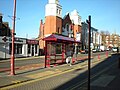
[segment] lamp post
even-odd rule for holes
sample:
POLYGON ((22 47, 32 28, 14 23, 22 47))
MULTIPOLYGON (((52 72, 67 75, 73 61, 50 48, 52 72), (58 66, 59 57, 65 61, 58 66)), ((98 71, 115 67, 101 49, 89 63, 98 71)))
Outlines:
POLYGON ((15 75, 14 64, 14 41, 15 29, 15 24, 16 12, 16 0, 14 0, 14 4, 13 13, 13 23, 12 36, 12 45, 11 58, 11 70, 10 74, 13 75, 15 75))
POLYGON ((90 90, 90 69, 91 65, 90 67, 91 63, 91 46, 90 48, 91 42, 91 16, 89 16, 87 21, 88 25, 89 34, 88 39, 88 52, 89 50, 88 55, 88 90, 90 90))

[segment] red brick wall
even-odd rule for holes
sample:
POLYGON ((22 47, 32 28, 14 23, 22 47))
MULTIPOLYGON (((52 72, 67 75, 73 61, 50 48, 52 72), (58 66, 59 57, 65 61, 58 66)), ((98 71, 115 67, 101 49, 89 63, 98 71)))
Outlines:
POLYGON ((42 34, 43 35, 39 37, 39 43, 40 49, 44 49, 45 45, 45 42, 41 39, 44 38, 45 35, 48 34, 56 33, 58 30, 59 27, 59 32, 61 35, 62 29, 62 19, 58 17, 52 16, 47 16, 45 19, 45 20, 44 29, 43 26, 42 27, 40 26, 41 29, 39 30, 42 30, 43 33, 43 28, 44 30, 44 35, 42 34))
POLYGON ((79 25, 74 25, 74 36, 76 39, 76 33, 79 32, 81 33, 81 26, 79 25))
POLYGON ((45 19, 45 30, 44 32, 45 34, 49 34, 56 33, 58 29, 58 26, 61 33, 62 27, 62 19, 58 17, 52 16, 47 16, 45 19))

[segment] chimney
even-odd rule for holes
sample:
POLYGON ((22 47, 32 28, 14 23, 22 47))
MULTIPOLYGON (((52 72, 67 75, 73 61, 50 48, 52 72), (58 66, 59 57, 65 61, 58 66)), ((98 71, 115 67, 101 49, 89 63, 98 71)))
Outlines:
POLYGON ((39 32, 39 36, 41 36, 43 28, 43 22, 41 18, 40 25, 39 32))

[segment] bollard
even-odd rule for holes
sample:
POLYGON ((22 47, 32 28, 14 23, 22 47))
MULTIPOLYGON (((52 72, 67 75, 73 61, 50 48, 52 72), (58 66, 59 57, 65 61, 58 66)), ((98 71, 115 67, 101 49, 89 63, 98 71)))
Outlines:
POLYGON ((72 61, 73 64, 75 62, 75 58, 73 56, 72 61))
POLYGON ((120 58, 119 56, 118 64, 118 68, 120 68, 120 58))
POLYGON ((47 62, 46 66, 49 67, 50 67, 50 60, 45 61, 47 62))
POLYGON ((108 57, 108 51, 106 51, 106 57, 108 57))
POLYGON ((100 60, 100 54, 98 54, 98 60, 100 60))

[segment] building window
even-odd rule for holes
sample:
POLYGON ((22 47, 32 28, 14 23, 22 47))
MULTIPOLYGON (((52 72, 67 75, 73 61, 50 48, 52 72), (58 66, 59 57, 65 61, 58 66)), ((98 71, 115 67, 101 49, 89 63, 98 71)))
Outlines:
POLYGON ((31 45, 29 43, 28 45, 28 54, 30 54, 31 49, 31 45))
POLYGON ((60 32, 59 28, 60 30, 59 26, 57 32, 59 33, 60 32))
POLYGON ((66 26, 67 30, 68 32, 69 30, 69 25, 66 26))
POLYGON ((59 10, 59 14, 61 14, 61 10, 59 10))
MULTIPOLYGON (((22 44, 14 44, 14 53, 17 54, 22 54, 22 44)), ((9 46, 9 54, 11 54, 12 48, 12 43, 10 43, 9 46)))
POLYGON ((56 46, 56 54, 61 54, 62 52, 62 45, 59 43, 57 43, 56 46))
POLYGON ((18 44, 16 45, 17 47, 17 54, 22 54, 22 44, 18 44))
POLYGON ((37 45, 35 45, 35 54, 37 54, 37 45))
POLYGON ((57 15, 58 13, 58 8, 57 10, 57 15))

